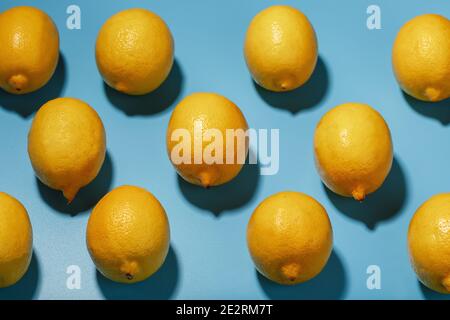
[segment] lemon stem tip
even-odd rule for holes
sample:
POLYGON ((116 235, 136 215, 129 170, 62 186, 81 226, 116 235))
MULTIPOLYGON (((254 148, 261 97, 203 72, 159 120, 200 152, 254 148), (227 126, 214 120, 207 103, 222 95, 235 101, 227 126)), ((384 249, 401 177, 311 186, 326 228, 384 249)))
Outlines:
POLYGON ((8 81, 8 83, 13 90, 17 92, 21 92, 26 86, 28 82, 28 81, 27 77, 22 74, 18 74, 11 76, 8 81))
POLYGON ((355 200, 360 201, 360 202, 364 200, 366 195, 364 191, 363 190, 358 188, 359 189, 355 189, 352 193, 352 195, 355 200))
POLYGON ((428 87, 425 91, 425 95, 428 99, 429 101, 434 102, 439 100, 440 96, 440 91, 437 89, 432 87, 428 87))
POLYGON ((68 204, 72 203, 75 197, 78 192, 78 189, 64 189, 63 192, 63 194, 66 199, 68 204))
POLYGON ((209 188, 211 185, 211 178, 209 174, 207 173, 201 173, 199 176, 200 184, 205 188, 209 188))
POLYGON ((292 263, 282 266, 281 271, 284 277, 293 283, 294 282, 297 280, 300 273, 300 266, 296 263, 292 263))
POLYGON ((450 275, 446 277, 445 277, 443 281, 442 280, 442 284, 449 294, 450 292, 450 275))

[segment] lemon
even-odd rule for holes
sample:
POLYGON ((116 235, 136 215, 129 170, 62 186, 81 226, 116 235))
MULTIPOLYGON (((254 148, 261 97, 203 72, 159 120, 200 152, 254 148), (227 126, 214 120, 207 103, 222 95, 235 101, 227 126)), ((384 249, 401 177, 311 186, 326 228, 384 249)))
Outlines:
POLYGON ((346 103, 333 108, 324 115, 316 127, 314 139, 314 148, 316 167, 324 184, 337 194, 348 197, 352 197, 356 200, 361 201, 369 194, 378 189, 382 184, 390 171, 393 160, 393 149, 390 131, 382 116, 375 110, 366 104, 356 103, 346 103))
POLYGON ((250 254, 258 271, 265 276, 275 282, 288 285, 305 282, 319 274, 326 264, 332 250, 333 236, 332 227, 327 213, 323 206, 313 198, 303 193, 287 191, 275 194, 270 196, 260 203, 251 216, 247 229, 247 241, 250 254))
POLYGON ((254 80, 265 89, 278 92, 296 89, 305 83, 313 73, 318 57, 318 47, 315 32, 307 17, 301 12, 293 7, 282 5, 274 5, 260 12, 253 19, 248 28, 245 40, 244 53, 247 64, 254 80))
POLYGON ((89 252, 98 270, 105 276, 114 281, 124 283, 131 283, 143 281, 157 271, 163 263, 169 250, 170 234, 168 219, 164 209, 158 200, 149 192, 142 188, 134 186, 122 186, 113 190, 103 197, 93 210, 87 225, 87 244, 89 252))
POLYGON ((90 183, 97 175, 105 159, 106 145, 105 131, 101 120, 95 110, 83 101, 73 98, 57 98, 46 103, 38 111, 32 123, 28 136, 28 151, 32 166, 40 181, 51 188, 63 191, 65 197, 70 203, 80 189, 90 183))
POLYGON ((45 85, 51 78, 56 68, 59 56, 59 37, 57 28, 51 18, 44 12, 39 9, 28 6, 18 6, 5 11, 0 14, 0 87, 8 92, 15 94, 22 94, 31 92, 37 90, 45 85))
POLYGON ((444 193, 433 196, 418 208, 411 221, 409 226, 408 237, 408 244, 411 263, 420 281, 429 288, 441 293, 450 294, 450 193, 444 193))
POLYGON ((11 286, 20 280, 26 272, 30 263, 32 255, 32 227, 26 210, 20 202, 6 193, 0 192, 0 282, 0 288, 11 286))
POLYGON ((166 136, 166 144, 169 157, 180 176, 188 182, 206 187, 221 185, 231 180, 238 175, 244 163, 248 150, 248 136, 244 136, 248 128, 246 120, 240 109, 230 100, 218 94, 212 93, 195 93, 186 97, 177 105, 172 114, 168 126, 166 136), (222 139, 209 137, 209 133, 214 131, 220 135, 222 139), (178 133, 184 131, 188 136, 179 139, 178 133), (214 146, 218 146, 216 152, 206 152, 214 146), (178 146, 187 144, 189 148, 183 150, 178 146), (179 161, 175 160, 180 156, 185 156, 179 161), (217 156, 217 161, 213 161, 212 156, 217 156), (226 132, 232 132, 232 136, 226 132))
POLYGON ((172 67, 174 56, 174 44, 170 30, 163 20, 156 14, 148 10, 135 8, 122 11, 108 19, 99 32, 96 44, 96 59, 98 68, 105 82, 111 87, 121 92, 132 95, 142 95, 157 89, 167 77, 172 67))
POLYGON ((393 67, 395 75, 402 89, 410 95, 420 100, 433 102, 443 100, 450 97, 450 21, 445 17, 435 14, 425 14, 416 17, 406 23, 400 30, 397 36, 393 47, 392 58, 393 67))

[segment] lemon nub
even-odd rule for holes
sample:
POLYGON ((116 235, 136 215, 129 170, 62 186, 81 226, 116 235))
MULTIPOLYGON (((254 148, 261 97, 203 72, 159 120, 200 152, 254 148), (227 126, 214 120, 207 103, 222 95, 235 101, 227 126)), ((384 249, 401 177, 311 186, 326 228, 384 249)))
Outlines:
POLYGON ((9 78, 8 83, 12 89, 16 91, 17 92, 24 90, 28 83, 28 81, 27 77, 22 74, 16 74, 18 75, 14 75, 9 78))
POLYGON ((79 188, 75 187, 68 187, 63 190, 63 194, 66 199, 68 202, 69 205, 72 202, 79 190, 79 188))
POLYGON ((199 179, 202 186, 206 188, 208 188, 212 185, 212 181, 211 176, 208 172, 201 172, 199 175, 199 179))
POLYGON ((364 190, 361 189, 363 188, 359 188, 355 189, 352 193, 353 198, 358 201, 362 201, 364 200, 366 195, 364 191, 364 190))
POLYGON ((289 264, 282 266, 281 271, 284 277, 288 279, 290 282, 294 283, 298 278, 300 274, 300 267, 298 263, 289 263, 289 264))
POLYGON ((450 275, 447 276, 447 278, 446 276, 442 282, 442 284, 447 292, 450 293, 450 275))

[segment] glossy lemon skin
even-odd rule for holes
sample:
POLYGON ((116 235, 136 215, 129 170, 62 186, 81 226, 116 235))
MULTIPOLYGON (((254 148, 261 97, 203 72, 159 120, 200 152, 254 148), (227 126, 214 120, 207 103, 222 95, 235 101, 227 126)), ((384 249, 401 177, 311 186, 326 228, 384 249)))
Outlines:
POLYGON ((149 192, 142 188, 134 186, 121 186, 111 191, 101 199, 92 212, 87 225, 87 244, 89 252, 98 270, 106 277, 114 281, 122 283, 133 283, 143 281, 149 277, 161 267, 168 253, 170 241, 170 231, 168 219, 164 209, 158 200, 149 192))
POLYGON ((35 91, 44 86, 51 78, 56 68, 59 57, 59 35, 56 26, 50 17, 40 9, 28 6, 17 6, 5 11, 0 14, 0 87, 6 91, 13 94, 23 94, 35 91))
POLYGON ((98 68, 105 82, 111 87, 121 92, 132 95, 142 95, 153 91, 158 88, 167 77, 173 65, 174 53, 174 43, 170 30, 164 21, 157 14, 145 9, 134 8, 122 11, 114 15, 106 21, 99 32, 96 43, 96 59, 98 68))
POLYGON ((318 58, 318 47, 315 32, 307 17, 300 11, 292 7, 283 5, 276 5, 263 10, 254 17, 249 26, 246 35, 244 47, 244 54, 247 65, 254 80, 265 89, 278 92, 293 90, 301 86, 309 79, 313 72, 318 58))
MULTIPOLYGON (((184 98, 176 107, 173 112, 168 125, 166 136, 166 144, 169 157, 175 168, 182 178, 191 183, 202 186, 207 187, 220 185, 230 181, 238 175, 243 165, 237 158, 239 154, 247 155, 248 151, 248 139, 243 140, 236 138, 234 140, 234 158, 233 163, 228 163, 226 158, 227 150, 227 129, 239 130, 247 131, 248 125, 244 116, 240 109, 231 101, 225 97, 215 93, 194 93, 184 98), (207 164, 205 160, 200 164, 194 163, 194 140, 196 139, 194 129, 197 120, 204 132, 210 129, 219 130, 223 138, 223 156, 222 163, 207 164), (180 142, 173 139, 173 133, 178 129, 184 129, 189 132, 191 139, 191 159, 190 164, 185 163, 177 164, 174 163, 171 155, 173 148, 180 142)), ((210 142, 204 140, 201 144, 203 153, 204 149, 210 142)))
POLYGON ((425 14, 416 17, 407 22, 399 31, 394 43, 392 54, 392 61, 394 73, 399 84, 404 91, 415 98, 420 100, 434 102, 446 99, 450 96, 450 20, 440 15, 434 14, 425 14))
POLYGON ((324 184, 334 192, 340 195, 353 198, 359 201, 364 200, 365 196, 377 190, 383 183, 390 171, 393 160, 393 146, 390 131, 382 116, 374 109, 366 104, 356 103, 346 103, 333 108, 324 115, 316 127, 314 138, 314 150, 316 167, 324 184))
POLYGON ((32 243, 33 241, 32 228, 28 214, 24 206, 18 200, 3 192, 0 192, 0 282, 0 288, 8 287, 13 285, 21 279, 28 269, 32 255, 32 243))
POLYGON ((100 170, 105 158, 106 148, 106 136, 103 124, 96 111, 83 101, 73 98, 58 98, 48 102, 41 107, 33 120, 28 136, 28 151, 31 163, 36 174, 40 181, 51 188, 62 191, 67 200, 71 202, 79 190, 91 182, 97 175, 100 170))
POLYGON ((270 196, 260 203, 253 213, 247 227, 247 241, 250 254, 258 271, 268 278, 280 284, 291 285, 307 281, 319 274, 326 264, 332 251, 333 241, 333 230, 327 212, 320 203, 308 195, 299 192, 285 191, 270 196))
POLYGON ((409 226, 408 235, 408 245, 411 264, 419 279, 423 284, 431 289, 444 294, 450 294, 450 193, 442 193, 432 197, 419 207, 412 219, 409 226))

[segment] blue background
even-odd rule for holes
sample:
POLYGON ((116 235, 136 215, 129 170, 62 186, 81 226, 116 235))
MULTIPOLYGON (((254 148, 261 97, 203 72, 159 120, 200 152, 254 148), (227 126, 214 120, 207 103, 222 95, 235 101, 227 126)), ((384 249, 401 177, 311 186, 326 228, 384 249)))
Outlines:
POLYGON ((57 71, 49 84, 38 92, 23 96, 14 96, 0 91, 0 189, 20 199, 28 209, 34 229, 34 257, 28 273, 16 286, 0 290, 0 298, 69 299, 159 298, 164 299, 222 298, 355 299, 438 299, 446 296, 433 293, 419 284, 409 264, 406 242, 408 224, 416 208, 433 194, 449 190, 450 102, 426 104, 405 96, 398 87, 391 69, 391 47, 397 31, 408 19, 423 13, 440 13, 450 18, 450 6, 447 1, 346 0, 262 1, 258 0, 122 1, 55 0, 35 1, 2 0, 0 4, 1 11, 16 5, 34 5, 46 11, 58 25, 61 41, 61 57, 57 71), (187 184, 179 178, 168 160, 165 149, 165 131, 172 109, 184 96, 195 91, 211 91, 225 95, 240 106, 252 128, 280 128, 280 170, 276 176, 259 176, 257 166, 247 166, 237 179, 222 187, 205 190, 187 184), (124 183, 144 186, 158 197, 167 211, 171 227, 171 249, 163 267, 146 282, 128 286, 113 283, 97 273, 85 247, 85 228, 91 208, 109 190, 124 183), (314 197, 326 207, 334 228, 334 251, 327 266, 319 276, 310 282, 293 287, 283 287, 270 282, 257 274, 247 251, 245 235, 247 222, 255 206, 270 194, 287 189, 302 191, 314 197), (332 194, 324 188, 314 168, 312 142, 315 125, 325 112, 336 105, 350 101, 366 102, 380 111, 390 126, 395 147, 395 163, 383 187, 361 204, 332 194), (42 185, 36 180, 26 152, 27 135, 34 113, 44 102, 59 96, 73 96, 84 100, 96 109, 102 118, 107 131, 108 153, 103 169, 95 181, 79 193, 74 203, 67 207, 61 194, 42 185), (168 80, 154 93, 140 97, 125 96, 105 86, 96 68, 94 50, 97 32, 108 17, 121 10, 132 7, 144 7, 156 12, 167 22, 174 36, 176 62, 168 80), (266 7, 276 3, 290 4, 302 10, 310 19, 318 35, 320 58, 312 78, 305 86, 291 93, 277 94, 269 93, 254 84, 245 65, 242 50, 246 29, 253 16, 266 7), (366 27, 366 8, 371 4, 380 5, 382 15, 382 30, 369 31, 366 27), (71 4, 80 5, 82 13, 82 30, 66 29, 66 7, 71 4), (82 290, 66 289, 66 267, 77 264, 82 270, 82 290), (382 290, 366 289, 366 268, 374 263, 382 270, 382 290))

